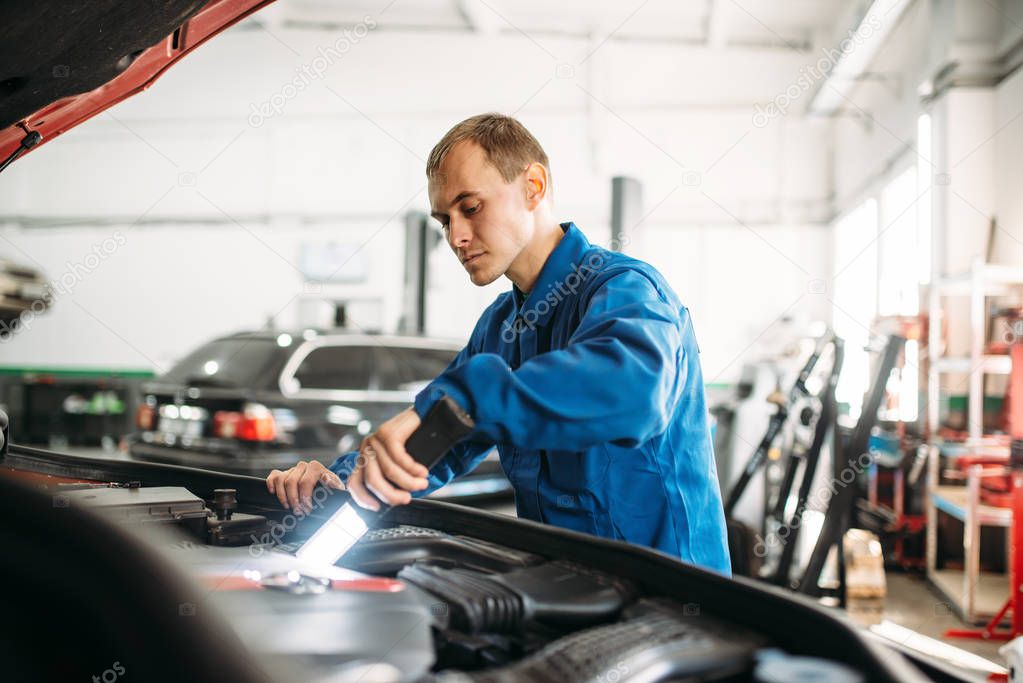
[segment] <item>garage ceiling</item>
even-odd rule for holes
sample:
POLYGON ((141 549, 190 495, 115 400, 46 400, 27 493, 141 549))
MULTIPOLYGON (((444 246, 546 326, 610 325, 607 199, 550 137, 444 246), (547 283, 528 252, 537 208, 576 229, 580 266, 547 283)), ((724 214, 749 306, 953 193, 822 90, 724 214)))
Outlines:
POLYGON ((568 37, 589 37, 598 41, 612 34, 615 41, 650 40, 717 47, 767 47, 809 49, 823 37, 833 35, 837 22, 847 15, 849 3, 842 0, 654 0, 565 0, 555 3, 544 0, 360 0, 280 0, 254 19, 270 25, 294 27, 329 28, 355 24, 370 15, 382 29, 436 31, 452 30, 493 34, 519 32, 534 35, 560 35, 568 37))

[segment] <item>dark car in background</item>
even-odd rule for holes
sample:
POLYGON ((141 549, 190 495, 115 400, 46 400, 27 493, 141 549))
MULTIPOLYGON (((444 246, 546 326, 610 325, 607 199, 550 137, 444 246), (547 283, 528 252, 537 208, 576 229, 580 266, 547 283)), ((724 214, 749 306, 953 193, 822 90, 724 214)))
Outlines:
MULTIPOLYGON (((445 369, 463 345, 456 342, 409 336, 357 334, 348 330, 246 331, 214 339, 187 355, 166 373, 142 385, 142 396, 136 415, 137 432, 129 440, 132 459, 183 465, 227 472, 264 476, 272 469, 284 469, 303 459, 331 464, 340 453, 357 449, 362 439, 384 421, 408 407, 417 392, 445 369)), ((472 474, 437 491, 435 497, 485 497, 510 495, 510 486, 501 469, 495 452, 472 474)))
POLYGON ((4 341, 18 331, 19 327, 26 322, 24 316, 33 316, 47 310, 52 303, 53 295, 49 283, 41 271, 35 268, 0 257, 0 340, 4 341))

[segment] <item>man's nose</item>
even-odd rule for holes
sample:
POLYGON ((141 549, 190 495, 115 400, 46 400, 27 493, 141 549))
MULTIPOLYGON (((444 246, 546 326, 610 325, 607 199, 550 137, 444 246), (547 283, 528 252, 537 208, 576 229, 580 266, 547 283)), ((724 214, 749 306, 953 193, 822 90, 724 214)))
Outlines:
POLYGON ((459 220, 451 219, 449 223, 449 232, 448 237, 449 243, 453 249, 463 248, 469 245, 472 239, 472 232, 468 222, 459 220))

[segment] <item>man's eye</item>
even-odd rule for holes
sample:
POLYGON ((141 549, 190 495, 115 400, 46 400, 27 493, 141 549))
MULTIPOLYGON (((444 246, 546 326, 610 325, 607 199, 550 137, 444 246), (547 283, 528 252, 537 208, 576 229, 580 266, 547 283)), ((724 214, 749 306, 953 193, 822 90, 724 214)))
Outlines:
POLYGON ((477 212, 480 208, 480 204, 476 204, 478 205, 471 206, 464 209, 463 212, 466 215, 471 215, 477 212))

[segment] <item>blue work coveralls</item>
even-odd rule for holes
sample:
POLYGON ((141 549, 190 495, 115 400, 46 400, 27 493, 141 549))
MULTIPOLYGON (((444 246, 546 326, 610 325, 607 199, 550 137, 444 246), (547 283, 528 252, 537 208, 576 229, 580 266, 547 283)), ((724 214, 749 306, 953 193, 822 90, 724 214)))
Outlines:
MULTIPOLYGON (((644 262, 590 244, 574 223, 564 223, 565 234, 547 260, 532 291, 526 296, 516 288, 497 297, 478 321, 468 343, 441 375, 416 396, 414 407, 421 418, 444 393, 450 396, 474 418, 477 429, 431 470, 427 493, 472 470, 495 445, 514 490, 518 516, 578 531, 655 548, 694 564, 729 575, 730 567, 722 503, 718 487, 698 346, 689 313, 657 270, 644 262)), ((355 452, 341 456, 330 468, 345 479, 354 466, 355 452)))

